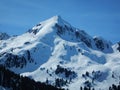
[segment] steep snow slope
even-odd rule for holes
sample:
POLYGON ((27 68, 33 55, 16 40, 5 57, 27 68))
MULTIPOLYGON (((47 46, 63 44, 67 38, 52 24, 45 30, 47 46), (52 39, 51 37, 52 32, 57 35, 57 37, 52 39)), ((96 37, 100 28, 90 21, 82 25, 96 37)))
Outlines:
POLYGON ((24 34, 16 37, 12 37, 7 40, 2 40, 0 46, 0 64, 3 64, 8 68, 17 73, 21 73, 21 75, 30 77, 37 81, 40 81, 59 87, 69 88, 71 90, 77 90, 81 89, 79 88, 84 86, 93 88, 93 87, 97 90, 101 89, 106 90, 114 83, 114 84, 118 84, 119 82, 119 78, 120 74, 119 71, 120 65, 120 61, 119 44, 114 45, 114 46, 109 42, 100 37, 92 37, 82 30, 80 30, 72 26, 61 18, 60 16, 55 16, 45 21, 41 22, 32 28, 28 30, 29 31, 24 34))
POLYGON ((37 81, 41 81, 46 82, 53 85, 56 85, 57 83, 56 79, 59 78, 60 85, 58 85, 58 87, 61 86, 65 88, 67 88, 71 90, 79 90, 81 85, 81 87, 87 86, 96 88, 95 89, 95 90, 99 90, 100 88, 104 90, 108 90, 110 85, 114 84, 118 85, 119 83, 119 78, 120 74, 119 70, 120 66, 120 54, 116 52, 116 53, 109 54, 105 54, 99 51, 92 50, 88 51, 85 51, 81 53, 77 53, 77 49, 79 45, 77 46, 74 45, 74 43, 69 44, 71 48, 71 49, 66 45, 67 49, 63 48, 65 46, 61 46, 61 44, 60 42, 56 48, 57 50, 45 64, 41 65, 38 69, 33 72, 29 72, 21 74, 24 76, 28 76, 36 80, 37 81), (73 53, 75 54, 70 53, 71 50, 75 52, 73 53), (61 68, 59 70, 58 68, 58 64, 61 68), (66 59, 66 55, 68 59, 66 59), (88 72, 89 74, 86 73, 88 72), (70 54, 70 58, 69 56, 70 54), (68 71, 68 75, 67 73, 68 71), (76 48, 73 48, 74 47, 76 48), (61 55, 63 56, 60 56, 61 55), (73 73, 74 72, 76 73, 73 73), (62 84, 63 83, 65 84, 62 84))

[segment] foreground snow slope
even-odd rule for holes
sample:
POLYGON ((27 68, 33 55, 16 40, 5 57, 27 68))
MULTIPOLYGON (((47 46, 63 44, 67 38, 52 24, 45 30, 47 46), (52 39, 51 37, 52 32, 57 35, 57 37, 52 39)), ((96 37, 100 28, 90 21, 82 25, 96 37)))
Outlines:
POLYGON ((5 66, 11 70, 24 76, 27 76, 37 81, 45 82, 52 85, 59 87, 67 88, 71 90, 79 90, 81 86, 82 87, 86 86, 87 87, 95 88, 97 90, 100 88, 103 90, 107 90, 112 84, 116 84, 116 86, 119 82, 120 70, 119 71, 120 65, 120 44, 118 43, 114 45, 113 45, 108 41, 100 37, 92 37, 82 30, 80 30, 72 26, 61 18, 60 16, 55 16, 45 21, 41 22, 32 28, 22 35, 14 37, 12 37, 6 40, 1 40, 0 43, 0 64, 4 64, 5 66))

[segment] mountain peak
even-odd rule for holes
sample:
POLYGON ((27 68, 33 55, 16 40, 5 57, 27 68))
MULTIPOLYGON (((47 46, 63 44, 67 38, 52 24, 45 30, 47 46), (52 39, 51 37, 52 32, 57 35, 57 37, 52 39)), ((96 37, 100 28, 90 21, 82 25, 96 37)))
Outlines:
MULTIPOLYGON (((84 31, 76 28, 74 27, 63 19, 62 20, 61 16, 57 15, 52 17, 51 18, 41 22, 32 28, 29 32, 32 33, 38 37, 40 38, 37 38, 41 40, 43 38, 43 39, 45 38, 49 39, 48 41, 54 41, 55 38, 53 38, 58 36, 62 39, 70 42, 82 42, 90 48, 95 49, 97 49, 104 52, 112 52, 112 50, 111 45, 107 41, 103 39, 98 37, 94 38, 89 35, 84 31)), ((48 42, 46 40, 42 40, 44 42, 46 41, 47 44, 48 42)), ((52 43, 51 45, 53 45, 52 43)))
POLYGON ((52 19, 56 21, 62 20, 62 19, 60 15, 57 15, 50 18, 51 19, 52 19))
MULTIPOLYGON (((62 16, 57 15, 55 16, 54 16, 46 20, 41 22, 36 25, 31 29, 30 28, 28 32, 36 34, 41 30, 42 30, 42 32, 45 32, 46 29, 49 30, 51 30, 49 29, 53 27, 57 25, 56 24, 63 27, 66 26, 71 27, 71 25, 67 22, 60 17, 62 16), (45 30, 43 30, 43 29, 44 29, 45 30)), ((50 31, 48 31, 48 32, 49 32, 50 31)))
POLYGON ((50 23, 54 25, 55 24, 57 23, 58 24, 62 26, 67 25, 68 26, 72 26, 70 24, 63 19, 62 18, 60 15, 55 15, 57 16, 54 16, 42 22, 39 23, 43 24, 50 23))
POLYGON ((41 24, 46 23, 50 23, 51 22, 56 23, 64 21, 61 17, 62 16, 57 15, 55 16, 54 16, 44 21, 40 22, 41 24))

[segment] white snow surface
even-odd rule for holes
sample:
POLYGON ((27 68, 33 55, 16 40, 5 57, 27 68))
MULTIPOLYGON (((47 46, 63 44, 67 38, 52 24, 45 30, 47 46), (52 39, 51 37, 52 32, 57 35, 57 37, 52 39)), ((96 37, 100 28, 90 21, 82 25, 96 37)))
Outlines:
MULTIPOLYGON (((12 37, 7 40, 4 40, 0 41, 0 54, 2 54, 5 52, 20 56, 24 55, 26 50, 29 50, 32 58, 34 60, 33 64, 28 62, 23 68, 18 68, 14 67, 10 68, 11 70, 24 76, 28 76, 36 81, 46 82, 46 79, 48 79, 50 85, 55 85, 55 79, 58 78, 63 78, 64 80, 68 80, 70 79, 63 76, 65 75, 59 75, 55 74, 55 71, 57 67, 57 65, 59 65, 70 70, 75 72, 78 75, 74 78, 73 78, 71 82, 66 85, 62 86, 62 88, 65 88, 71 90, 80 90, 80 87, 83 87, 86 80, 87 81, 92 82, 91 76, 92 78, 93 76, 93 71, 99 74, 100 72, 100 76, 95 79, 91 86, 95 88, 95 90, 108 90, 109 88, 112 84, 116 84, 116 86, 119 82, 120 72, 120 53, 117 49, 118 45, 116 44, 112 46, 112 44, 110 50, 109 49, 105 49, 106 52, 98 50, 95 45, 93 38, 86 33, 81 30, 75 28, 65 21, 59 16, 55 16, 45 21, 41 22, 37 25, 32 28, 30 32, 28 32, 16 37, 12 37), (84 42, 75 37, 75 36, 74 32, 78 31, 84 36, 91 41, 92 45, 92 48, 88 47, 84 42), (56 24, 57 24, 63 27, 66 26, 71 29, 73 29, 73 31, 66 30, 61 36, 57 32, 56 24), (82 75, 86 73, 88 71, 90 76, 88 77, 83 78, 82 75), (114 73, 114 79, 112 76, 114 73)), ((5 63, 4 56, 5 55, 1 56, 0 57, 1 63, 5 63)), ((105 43, 109 43, 108 42, 104 40, 105 43)))

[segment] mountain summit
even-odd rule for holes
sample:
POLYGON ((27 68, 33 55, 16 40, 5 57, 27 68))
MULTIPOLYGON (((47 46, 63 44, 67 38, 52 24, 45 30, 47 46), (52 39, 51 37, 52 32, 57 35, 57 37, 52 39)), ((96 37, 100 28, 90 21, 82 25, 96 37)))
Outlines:
POLYGON ((97 90, 101 89, 106 90, 113 84, 114 84, 118 85, 119 81, 120 71, 119 72, 120 64, 119 66, 120 60, 119 43, 114 45, 112 45, 109 41, 105 40, 102 38, 97 36, 93 37, 88 34, 83 30, 74 27, 64 20, 59 16, 55 16, 45 21, 43 21, 39 23, 25 33, 19 36, 14 37, 10 37, 9 39, 0 41, 0 64, 4 65, 7 69, 8 68, 16 73, 20 73, 21 75, 29 77, 37 81, 46 82, 44 83, 52 85, 54 86, 72 90, 79 90, 80 87, 95 88, 95 90, 97 90))
POLYGON ((53 42, 53 36, 58 36, 67 41, 74 42, 81 42, 88 46, 89 47, 93 49, 97 49, 102 51, 105 52, 112 52, 111 43, 105 40, 98 37, 94 38, 89 35, 84 31, 79 29, 72 26, 67 22, 64 20, 59 16, 55 16, 45 21, 41 22, 28 31, 29 32, 34 34, 35 35, 39 36, 40 38, 45 36, 45 38, 47 34, 48 36, 46 37, 50 37, 47 39, 52 39, 52 40, 48 40, 53 42))

